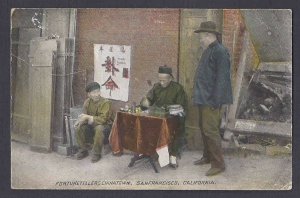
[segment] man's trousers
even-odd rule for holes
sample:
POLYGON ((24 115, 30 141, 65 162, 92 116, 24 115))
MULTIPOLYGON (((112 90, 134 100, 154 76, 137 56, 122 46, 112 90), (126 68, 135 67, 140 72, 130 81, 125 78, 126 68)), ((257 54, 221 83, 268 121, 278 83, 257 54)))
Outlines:
POLYGON ((92 150, 93 154, 101 155, 102 148, 103 144, 104 136, 103 132, 105 128, 103 125, 98 125, 94 126, 86 124, 82 124, 76 131, 76 136, 77 142, 81 150, 88 150, 88 146, 87 143, 92 143, 92 150))
POLYGON ((178 116, 179 120, 180 129, 178 130, 176 134, 174 134, 174 138, 171 143, 170 142, 169 149, 170 155, 175 156, 180 156, 182 151, 182 147, 184 146, 186 140, 185 137, 185 117, 178 116))
POLYGON ((220 129, 221 119, 224 112, 223 108, 222 107, 218 108, 214 108, 210 106, 203 105, 199 105, 199 125, 201 132, 202 137, 204 146, 203 157, 208 159, 210 161, 212 169, 213 168, 224 168, 225 166, 222 149, 221 144, 221 140, 220 129))

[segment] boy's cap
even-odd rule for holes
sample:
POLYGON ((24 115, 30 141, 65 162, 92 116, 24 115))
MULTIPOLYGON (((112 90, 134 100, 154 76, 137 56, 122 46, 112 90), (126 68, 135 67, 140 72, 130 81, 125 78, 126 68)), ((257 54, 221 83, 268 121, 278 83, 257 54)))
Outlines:
POLYGON ((90 92, 97 89, 100 89, 100 87, 99 83, 95 82, 91 82, 93 83, 89 83, 86 87, 86 89, 85 87, 86 92, 90 92))

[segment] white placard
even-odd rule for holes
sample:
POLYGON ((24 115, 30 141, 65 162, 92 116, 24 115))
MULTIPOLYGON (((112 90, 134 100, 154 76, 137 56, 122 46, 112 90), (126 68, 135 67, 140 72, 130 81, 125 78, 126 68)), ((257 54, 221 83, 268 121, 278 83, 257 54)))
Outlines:
POLYGON ((170 163, 169 158, 168 146, 164 146, 164 147, 157 149, 156 150, 156 151, 158 155, 159 156, 158 161, 161 167, 163 167, 169 164, 170 163))
POLYGON ((102 87, 101 92, 101 96, 105 98, 124 101, 127 102, 128 100, 129 87, 130 73, 130 69, 131 61, 130 63, 131 51, 131 46, 120 45, 98 44, 94 44, 94 81, 99 83, 102 87))

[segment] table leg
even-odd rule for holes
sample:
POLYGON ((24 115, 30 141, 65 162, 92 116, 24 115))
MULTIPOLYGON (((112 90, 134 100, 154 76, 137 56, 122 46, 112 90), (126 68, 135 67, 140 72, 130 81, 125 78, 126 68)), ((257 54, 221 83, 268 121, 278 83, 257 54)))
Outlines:
POLYGON ((152 157, 149 157, 149 161, 153 168, 155 172, 155 173, 159 173, 159 172, 152 157))
POLYGON ((159 173, 159 172, 152 157, 150 156, 143 155, 139 154, 134 154, 134 155, 131 159, 130 163, 129 163, 128 167, 133 167, 136 161, 140 160, 144 158, 148 158, 150 160, 148 160, 150 163, 155 172, 155 173, 159 173))
POLYGON ((136 154, 135 153, 133 158, 131 158, 131 162, 129 163, 128 167, 133 167, 135 162, 146 157, 145 155, 136 154))

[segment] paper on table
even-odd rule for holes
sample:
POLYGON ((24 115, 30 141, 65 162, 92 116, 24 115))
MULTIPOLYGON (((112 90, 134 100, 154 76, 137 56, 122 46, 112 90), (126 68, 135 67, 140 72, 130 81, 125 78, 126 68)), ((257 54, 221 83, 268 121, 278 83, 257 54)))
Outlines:
POLYGON ((157 151, 159 157, 158 160, 159 163, 161 167, 163 167, 169 164, 169 156, 168 147, 167 145, 163 147, 156 150, 156 153, 157 151))

